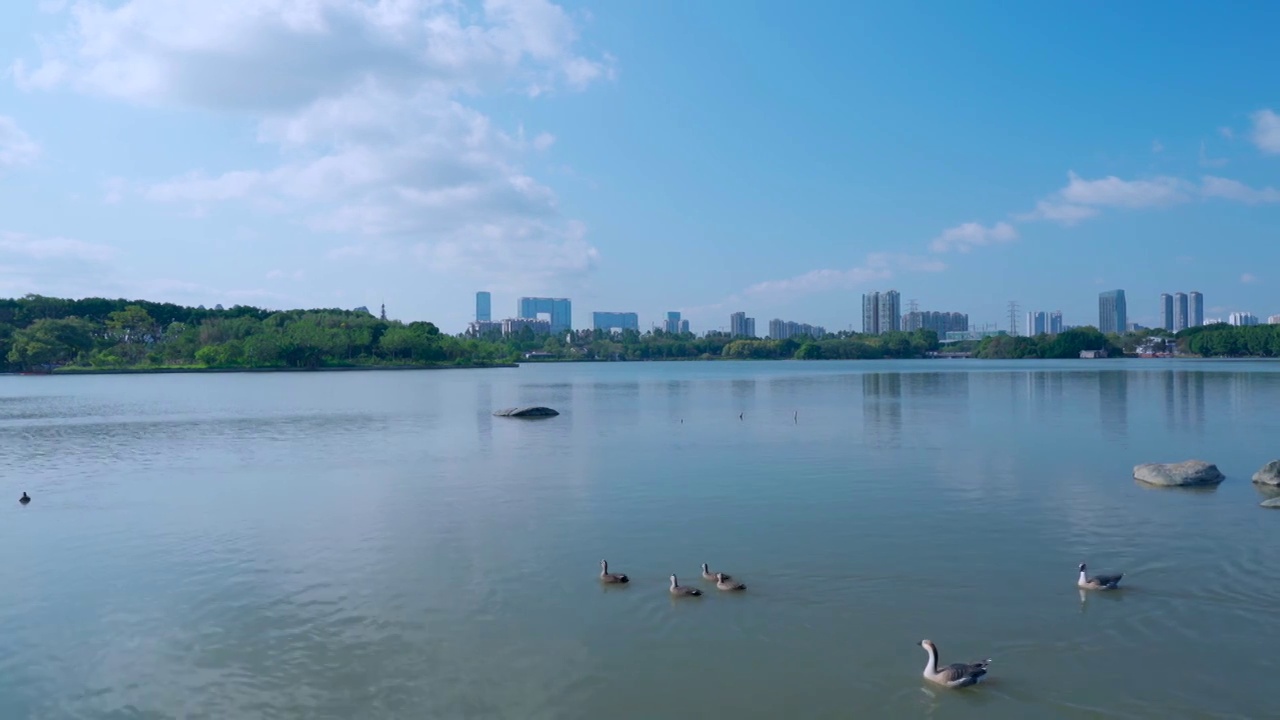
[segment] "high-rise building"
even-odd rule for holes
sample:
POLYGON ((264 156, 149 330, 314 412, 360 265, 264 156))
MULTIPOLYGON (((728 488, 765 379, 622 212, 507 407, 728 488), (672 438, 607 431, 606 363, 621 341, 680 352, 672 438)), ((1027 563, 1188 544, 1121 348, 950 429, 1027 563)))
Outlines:
POLYGON ((1202 294, 1197 291, 1192 291, 1189 295, 1190 306, 1189 319, 1189 327, 1199 327, 1204 325, 1204 303, 1202 294))
POLYGON ((1062 333, 1064 329, 1062 317, 1062 313, 1059 311, 1054 311, 1049 313, 1048 324, 1048 334, 1055 335, 1062 333))
POLYGON ((638 316, 636 312, 593 312, 593 330, 630 330, 639 331, 638 316))
POLYGON ((754 318, 746 317, 745 312, 736 312, 730 315, 730 334, 734 337, 744 337, 755 338, 755 322, 754 318))
POLYGON ((671 334, 676 334, 681 332, 681 313, 677 311, 671 311, 666 314, 666 319, 664 323, 664 332, 671 334))
POLYGON ((1235 326, 1251 326, 1258 325, 1259 321, 1258 317, 1248 312, 1231 312, 1228 317, 1228 324, 1235 326))
POLYGON ((679 333, 684 334, 690 333, 690 325, 688 319, 681 319, 679 322, 679 333))
POLYGON ((571 300, 564 298, 521 297, 518 304, 518 319, 536 319, 542 314, 549 315, 550 332, 558 333, 570 330, 572 326, 571 300))
POLYGON ((1280 325, 1280 314, 1275 315, 1268 316, 1268 324, 1273 325, 1280 325))
POLYGON ((1048 316, 1044 311, 1027 312, 1027 319, 1026 332, 1028 336, 1033 337, 1048 333, 1048 316))
POLYGON ((1127 327, 1127 311, 1124 291, 1120 289, 1105 291, 1099 294, 1099 331, 1105 334, 1116 334, 1123 333, 1127 327))
POLYGON ((1160 294, 1161 310, 1161 326, 1164 330, 1172 332, 1174 329, 1174 306, 1173 297, 1167 293, 1160 294))
POLYGON ((1186 294, 1181 292, 1176 292, 1173 297, 1173 332, 1178 332, 1188 327, 1188 298, 1186 294))
POLYGON ((825 327, 774 319, 769 322, 769 338, 779 340, 803 336, 820 338, 826 334, 825 327))
POLYGON ((476 293, 476 297, 475 322, 491 322, 491 294, 487 291, 481 291, 476 293))
POLYGON ((880 334, 901 330, 900 295, 896 290, 890 290, 883 293, 876 291, 863 295, 863 334, 880 334))
POLYGON ((902 317, 900 327, 903 331, 912 332, 918 330, 933 330, 941 339, 947 332, 960 332, 969 330, 967 314, 956 312, 918 311, 907 312, 902 317))

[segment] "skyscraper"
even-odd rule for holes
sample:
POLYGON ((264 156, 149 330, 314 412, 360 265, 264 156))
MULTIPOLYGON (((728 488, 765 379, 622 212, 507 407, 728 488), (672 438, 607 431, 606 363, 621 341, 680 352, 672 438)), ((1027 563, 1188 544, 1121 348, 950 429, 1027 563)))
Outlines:
POLYGON ((1127 313, 1125 295, 1123 289, 1110 290, 1099 293, 1099 331, 1105 334, 1117 334, 1125 332, 1127 325, 1127 313))
POLYGON ((1176 292, 1173 297, 1173 332, 1178 332, 1188 327, 1188 298, 1186 294, 1181 292, 1176 292))
POLYGON ((630 330, 639 331, 638 316, 635 312, 607 312, 595 311, 593 315, 593 330, 630 330))
POLYGON ((754 318, 746 317, 745 312, 738 311, 730 315, 730 334, 734 337, 755 337, 755 331, 754 318))
POLYGON ((571 300, 564 298, 521 297, 519 301, 518 310, 518 319, 537 319, 540 313, 549 315, 550 331, 554 333, 558 333, 570 330, 572 326, 571 300))
POLYGON ((476 313, 475 322, 487 322, 491 321, 491 296, 489 291, 481 291, 476 293, 476 313))
POLYGON ((676 334, 681 332, 681 313, 677 311, 670 311, 667 314, 664 324, 664 332, 671 334, 676 334))
POLYGON ((1160 296, 1161 306, 1161 326, 1164 330, 1172 332, 1174 328, 1174 307, 1172 295, 1163 292, 1160 296))
POLYGON ((1056 335, 1063 332, 1063 328, 1062 313, 1059 311, 1054 311, 1049 314, 1048 325, 1048 333, 1051 335, 1056 335))
POLYGON ((878 291, 862 295, 863 315, 862 332, 865 334, 880 334, 879 321, 880 317, 879 306, 880 295, 878 291))
POLYGON ((1047 322, 1047 315, 1044 311, 1027 312, 1027 321, 1026 332, 1028 336, 1033 337, 1048 333, 1047 322))
POLYGON ((889 290, 881 295, 879 299, 879 332, 884 333, 901 330, 900 294, 895 290, 889 290))
POLYGON ((1204 325, 1204 306, 1203 297, 1201 293, 1197 291, 1191 291, 1189 298, 1190 300, 1189 327, 1199 327, 1204 325))

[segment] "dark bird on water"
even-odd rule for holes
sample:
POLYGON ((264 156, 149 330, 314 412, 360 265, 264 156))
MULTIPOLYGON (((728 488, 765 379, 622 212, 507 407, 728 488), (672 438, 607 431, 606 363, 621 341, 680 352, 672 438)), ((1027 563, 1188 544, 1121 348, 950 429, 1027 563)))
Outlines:
POLYGON ((744 413, 740 413, 740 420, 742 420, 744 415, 744 413))
POLYGON ((24 505, 30 502, 31 499, 25 491, 21 495, 19 502, 24 505))

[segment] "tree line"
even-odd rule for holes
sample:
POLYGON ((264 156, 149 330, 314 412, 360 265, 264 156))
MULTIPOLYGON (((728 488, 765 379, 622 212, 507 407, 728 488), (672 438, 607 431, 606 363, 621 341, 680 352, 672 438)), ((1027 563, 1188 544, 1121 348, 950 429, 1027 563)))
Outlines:
POLYGON ((1093 326, 1072 328, 1055 335, 1044 334, 1032 337, 1003 335, 984 338, 973 350, 975 357, 993 359, 1050 358, 1076 358, 1085 350, 1102 350, 1112 357, 1135 353, 1144 345, 1156 351, 1203 357, 1280 357, 1280 325, 1234 326, 1223 323, 1210 325, 1188 328, 1175 334, 1161 329, 1154 329, 1115 335, 1105 335, 1093 326))

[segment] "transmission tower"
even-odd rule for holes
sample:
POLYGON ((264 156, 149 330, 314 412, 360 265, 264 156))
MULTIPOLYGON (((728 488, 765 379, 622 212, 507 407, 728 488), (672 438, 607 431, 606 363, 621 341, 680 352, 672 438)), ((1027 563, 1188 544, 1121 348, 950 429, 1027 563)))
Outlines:
POLYGON ((915 298, 908 301, 908 310, 910 313, 914 313, 918 312, 918 302, 915 298))
POLYGON ((1008 303, 1009 333, 1012 336, 1018 336, 1018 314, 1019 306, 1017 302, 1011 299, 1008 303))

